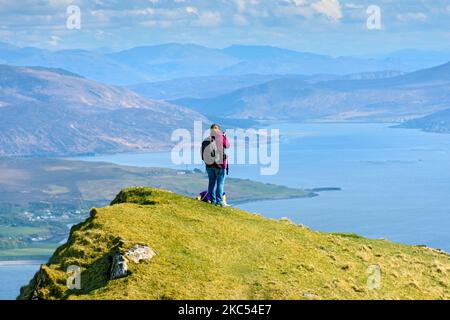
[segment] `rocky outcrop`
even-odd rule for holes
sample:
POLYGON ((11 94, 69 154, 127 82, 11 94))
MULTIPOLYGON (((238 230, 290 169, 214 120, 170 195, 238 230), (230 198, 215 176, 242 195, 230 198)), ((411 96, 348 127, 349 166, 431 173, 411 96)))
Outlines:
POLYGON ((142 261, 149 260, 157 254, 149 247, 144 245, 136 244, 131 249, 127 250, 125 254, 117 253, 113 256, 113 260, 110 273, 110 279, 112 280, 125 277, 129 275, 129 269, 128 265, 130 261, 134 263, 138 264, 142 261))
POLYGON ((112 267, 111 265, 110 279, 112 280, 120 278, 125 277, 128 275, 128 261, 124 256, 119 253, 116 253, 113 258, 112 267))
POLYGON ((130 249, 126 252, 126 256, 135 263, 139 263, 144 260, 149 260, 155 256, 156 254, 150 247, 142 245, 137 244, 130 249))

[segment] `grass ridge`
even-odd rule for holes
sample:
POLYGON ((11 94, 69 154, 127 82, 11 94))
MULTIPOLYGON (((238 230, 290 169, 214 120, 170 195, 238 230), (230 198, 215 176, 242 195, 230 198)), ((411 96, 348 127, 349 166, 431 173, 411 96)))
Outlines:
POLYGON ((199 201, 164 190, 142 187, 122 190, 108 207, 92 209, 90 217, 83 223, 72 227, 68 242, 56 250, 49 262, 45 264, 28 285, 22 288, 19 299, 450 299, 450 255, 430 248, 404 245, 382 240, 371 240, 352 234, 334 234, 317 232, 293 223, 287 219, 274 220, 233 208, 218 208, 199 201), (123 279, 109 280, 109 270, 114 253, 130 248, 135 244, 148 245, 159 254, 152 259, 138 264, 130 263, 130 275, 123 279), (78 265, 81 269, 82 290, 68 290, 65 285, 68 277, 66 271, 69 265, 78 265), (370 266, 379 266, 382 272, 381 288, 374 290, 367 286, 370 266))

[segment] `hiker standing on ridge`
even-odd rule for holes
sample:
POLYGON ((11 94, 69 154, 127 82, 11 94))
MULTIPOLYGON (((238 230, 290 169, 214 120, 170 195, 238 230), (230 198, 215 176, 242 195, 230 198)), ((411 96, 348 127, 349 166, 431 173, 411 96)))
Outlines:
POLYGON ((205 163, 209 180, 208 193, 211 203, 222 207, 226 207, 228 206, 223 199, 225 176, 228 171, 227 157, 224 150, 230 147, 230 145, 225 134, 221 130, 220 126, 214 123, 211 127, 210 136, 205 139, 202 144, 202 158, 205 163))

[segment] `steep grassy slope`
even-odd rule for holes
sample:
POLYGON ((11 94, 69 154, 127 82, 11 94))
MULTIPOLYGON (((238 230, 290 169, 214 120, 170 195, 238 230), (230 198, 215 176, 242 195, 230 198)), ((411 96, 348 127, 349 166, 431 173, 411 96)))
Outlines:
POLYGON ((353 235, 340 235, 315 232, 286 220, 276 221, 235 209, 222 209, 162 190, 139 188, 122 191, 109 208, 93 209, 90 219, 72 229, 68 243, 59 248, 47 264, 43 266, 28 286, 24 287, 19 298, 76 299, 301 299, 450 299, 450 258, 447 254, 427 248, 406 246, 382 240, 369 240, 353 235), (136 244, 149 245, 158 254, 150 260, 138 264, 130 263, 131 274, 124 278, 109 280, 111 257, 116 253, 129 249, 136 244), (67 276, 65 271, 69 265, 81 266, 81 290, 67 290, 65 285, 67 276), (367 285, 367 270, 370 265, 380 265, 382 272, 381 289, 369 289, 367 285))

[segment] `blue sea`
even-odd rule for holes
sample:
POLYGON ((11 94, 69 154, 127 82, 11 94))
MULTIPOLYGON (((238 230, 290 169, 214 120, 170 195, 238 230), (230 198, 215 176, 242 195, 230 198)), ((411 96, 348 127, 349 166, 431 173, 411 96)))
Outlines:
POLYGON ((28 283, 39 269, 41 262, 37 261, 26 261, 4 262, 0 261, 0 300, 12 300, 16 298, 19 294, 20 288, 28 283))
MULTIPOLYGON (((241 208, 273 218, 287 217, 296 222, 320 231, 356 233, 371 238, 383 238, 406 244, 423 244, 450 252, 450 135, 444 134, 426 133, 418 130, 390 128, 391 124, 270 124, 270 128, 280 129, 281 136, 280 149, 280 170, 276 176, 261 176, 259 166, 232 165, 230 172, 231 177, 246 178, 294 187, 305 188, 338 187, 341 191, 320 192, 319 197, 284 200, 255 202, 237 205, 241 208)), ((171 164, 170 152, 141 154, 121 154, 90 157, 79 157, 75 159, 90 161, 104 161, 125 165, 152 167, 167 167, 192 170, 195 166, 178 166, 171 164)), ((0 299, 13 299, 19 294, 19 288, 27 283, 38 268, 40 263, 0 266, 0 299)))

